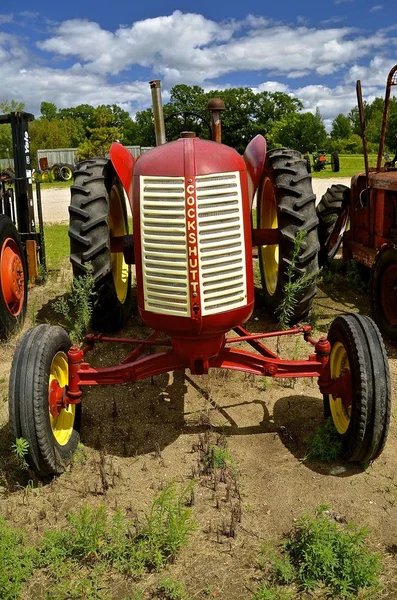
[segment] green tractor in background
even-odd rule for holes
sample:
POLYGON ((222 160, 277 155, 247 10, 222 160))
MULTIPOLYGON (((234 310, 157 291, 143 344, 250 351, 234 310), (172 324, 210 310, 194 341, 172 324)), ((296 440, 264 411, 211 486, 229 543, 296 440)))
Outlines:
POLYGON ((338 152, 332 151, 330 155, 330 160, 328 160, 325 150, 320 150, 316 149, 312 154, 312 163, 308 154, 303 157, 306 161, 307 167, 309 173, 312 171, 319 172, 323 170, 328 166, 331 166, 331 170, 334 172, 340 172, 340 161, 339 157, 338 152))

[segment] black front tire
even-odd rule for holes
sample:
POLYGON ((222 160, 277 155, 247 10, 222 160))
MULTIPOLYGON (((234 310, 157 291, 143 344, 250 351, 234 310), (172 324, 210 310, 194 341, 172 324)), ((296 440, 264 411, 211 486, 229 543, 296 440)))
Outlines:
POLYGON ((342 442, 343 456, 346 460, 363 463, 367 463, 378 457, 384 448, 388 432, 391 408, 391 388, 388 362, 385 347, 378 328, 369 317, 356 314, 338 316, 331 325, 328 336, 331 346, 330 365, 332 378, 338 378, 345 370, 350 373, 351 382, 350 389, 350 397, 338 398, 328 395, 324 396, 325 417, 331 417, 342 442))
MULTIPOLYGON (((317 232, 318 220, 315 207, 315 196, 312 189, 311 177, 307 170, 306 162, 297 151, 282 148, 270 151, 267 155, 262 178, 258 192, 258 203, 257 210, 258 228, 274 228, 278 226, 279 232, 279 244, 275 246, 263 246, 259 248, 259 260, 265 304, 269 312, 277 319, 280 312, 280 307, 285 295, 285 287, 289 280, 288 272, 297 234, 304 231, 306 235, 295 261, 294 274, 295 279, 305 276, 314 276, 318 271, 318 257, 319 245, 317 232)), ((288 323, 292 324, 306 318, 311 310, 317 287, 315 276, 306 287, 297 297, 288 323)))
POLYGON ((317 213, 319 220, 319 224, 318 233, 320 245, 319 260, 320 266, 326 265, 328 261, 334 258, 339 248, 348 223, 349 217, 350 189, 347 186, 340 184, 330 186, 321 199, 317 207, 317 213))
POLYGON ((15 226, 9 217, 5 215, 0 215, 0 338, 4 339, 10 336, 22 326, 24 322, 26 314, 28 291, 28 274, 25 254, 21 242, 19 234, 15 226), (3 276, 7 273, 7 277, 3 276))
POLYGON ((122 185, 116 174, 110 160, 99 158, 82 162, 74 173, 75 181, 71 189, 70 221, 69 232, 71 253, 70 257, 74 276, 78 277, 86 275, 88 262, 92 267, 92 273, 96 281, 92 320, 92 326, 103 331, 117 331, 124 326, 132 310, 131 267, 126 265, 122 253, 112 254, 110 250, 110 240, 112 235, 117 236, 128 234, 128 220, 122 185))
POLYGON ((397 340, 397 247, 393 245, 391 246, 386 246, 378 252, 377 256, 371 270, 369 287, 370 295, 371 312, 374 319, 385 338, 396 344, 397 340))
POLYGON ((67 353, 71 345, 69 337, 65 330, 57 326, 41 325, 26 332, 21 339, 15 351, 10 374, 9 395, 9 411, 11 428, 15 438, 24 438, 28 443, 27 462, 40 478, 61 474, 70 462, 73 454, 78 446, 81 415, 81 404, 70 405, 62 409, 56 419, 51 417, 49 407, 49 398, 50 382, 56 378, 61 388, 67 384, 67 353))
POLYGON ((339 172, 340 170, 340 161, 338 153, 336 151, 332 151, 334 152, 331 152, 331 168, 333 172, 339 172))

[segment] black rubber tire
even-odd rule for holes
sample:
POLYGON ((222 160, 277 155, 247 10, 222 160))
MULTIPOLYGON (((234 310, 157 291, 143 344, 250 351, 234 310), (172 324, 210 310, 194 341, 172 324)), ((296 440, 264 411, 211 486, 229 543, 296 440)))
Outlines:
POLYGON ((331 168, 333 172, 339 172, 340 170, 340 161, 338 153, 336 151, 332 151, 334 152, 331 152, 331 168))
POLYGON ((397 247, 393 245, 386 246, 379 251, 371 270, 369 287, 371 311, 373 317, 384 337, 395 344, 397 341, 397 297, 396 293, 397 287, 397 278, 394 278, 394 271, 397 270, 397 247), (387 269, 393 270, 391 271, 392 280, 383 280, 387 269), (383 296, 386 292, 386 297, 383 296))
POLYGON ((109 332, 116 331, 124 326, 131 312, 132 306, 131 267, 128 265, 128 287, 126 296, 122 302, 118 298, 112 271, 110 245, 111 230, 109 225, 110 205, 110 195, 112 188, 116 186, 121 199, 124 225, 128 234, 128 222, 126 208, 121 184, 110 161, 103 158, 98 158, 81 162, 74 173, 75 181, 71 188, 70 222, 69 231, 71 253, 70 258, 73 270, 73 275, 77 277, 85 275, 87 271, 87 263, 92 264, 92 273, 96 281, 96 294, 93 305, 92 324, 93 328, 109 332))
POLYGON ((4 242, 9 238, 13 240, 15 244, 17 252, 21 261, 24 275, 23 292, 23 301, 21 309, 18 315, 14 316, 10 311, 7 304, 0 284, 0 338, 4 339, 9 337, 23 325, 25 319, 26 313, 28 293, 28 273, 25 254, 21 242, 19 234, 15 226, 9 217, 5 215, 0 215, 0 261, 1 259, 1 252, 4 242))
POLYGON ((344 232, 347 226, 349 217, 348 213, 350 201, 350 188, 342 184, 337 184, 329 187, 321 199, 317 207, 317 213, 319 220, 318 234, 320 245, 319 259, 320 267, 325 266, 336 254, 341 244, 344 232))
POLYGON ((81 418, 81 404, 76 405, 73 429, 70 438, 64 445, 60 445, 56 439, 51 428, 48 398, 50 372, 52 361, 58 352, 67 353, 71 345, 69 337, 65 330, 60 327, 43 324, 26 332, 19 342, 12 363, 9 386, 9 412, 11 428, 15 438, 23 437, 28 443, 29 447, 27 457, 27 462, 40 478, 61 474, 67 467, 78 444, 81 418))
POLYGON ((60 164, 56 163, 51 168, 51 174, 54 180, 57 181, 61 180, 60 175, 60 164))
POLYGON ((73 177, 73 167, 70 165, 66 164, 62 164, 60 165, 59 166, 59 176, 62 181, 70 181, 73 177))
POLYGON ((308 155, 304 155, 303 158, 306 162, 307 169, 308 173, 311 173, 312 169, 311 167, 310 156, 308 155))
MULTIPOLYGON (((258 190, 257 221, 260 228, 264 199, 264 183, 269 180, 273 189, 276 205, 279 234, 279 259, 277 277, 277 281, 274 292, 269 291, 265 276, 264 261, 260 247, 258 253, 265 304, 270 314, 277 320, 280 305, 284 297, 285 286, 288 281, 287 271, 290 264, 296 235, 304 230, 307 234, 296 262, 295 272, 297 278, 306 275, 315 275, 318 271, 318 256, 319 246, 317 230, 318 222, 315 206, 315 196, 312 189, 311 177, 307 170, 306 162, 298 151, 282 148, 271 150, 267 155, 261 182, 258 190)), ((290 325, 296 323, 306 318, 310 312, 317 288, 315 279, 298 297, 290 321, 290 325)))
MULTIPOLYGON (((346 350, 352 381, 352 400, 350 421, 346 432, 340 436, 342 442, 343 456, 346 460, 363 463, 368 463, 378 457, 383 450, 387 437, 389 427, 391 410, 391 386, 388 361, 384 344, 377 326, 369 317, 356 314, 338 316, 331 325, 328 335, 328 339, 332 346, 336 342, 341 342, 346 350)), ((332 416, 329 403, 333 401, 328 395, 324 395, 324 409, 326 417, 332 416)))

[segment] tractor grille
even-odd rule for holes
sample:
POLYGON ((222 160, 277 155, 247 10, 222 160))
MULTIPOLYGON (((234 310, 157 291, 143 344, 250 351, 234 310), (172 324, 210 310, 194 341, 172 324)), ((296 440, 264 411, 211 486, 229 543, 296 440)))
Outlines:
POLYGON ((183 316, 190 316, 190 308, 188 288, 188 259, 187 252, 184 177, 141 177, 141 226, 143 282, 145 302, 145 309, 152 312, 183 316))
POLYGON ((222 312, 240 307, 246 304, 246 283, 245 252, 241 189, 239 173, 235 172, 196 177, 199 256, 202 314, 207 315, 222 312))
MULTIPOLYGON (((198 253, 201 294, 201 312, 203 316, 234 309, 246 304, 246 285, 245 252, 241 189, 239 172, 200 176, 196 177, 197 205, 198 253)), ((142 260, 145 309, 152 312, 181 316, 190 316, 187 234, 184 177, 141 177, 141 218, 142 260)))

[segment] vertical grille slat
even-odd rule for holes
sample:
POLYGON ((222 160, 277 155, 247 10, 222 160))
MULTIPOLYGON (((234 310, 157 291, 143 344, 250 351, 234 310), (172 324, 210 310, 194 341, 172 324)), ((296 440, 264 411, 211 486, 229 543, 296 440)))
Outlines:
POLYGON ((145 302, 145 309, 153 312, 181 316, 190 316, 190 306, 188 290, 188 262, 186 234, 185 194, 183 177, 141 177, 141 227, 143 282, 145 302))
POLYGON ((246 280, 244 235, 241 188, 238 172, 205 176, 196 177, 199 254, 202 314, 214 314, 237 308, 246 304, 246 280))

